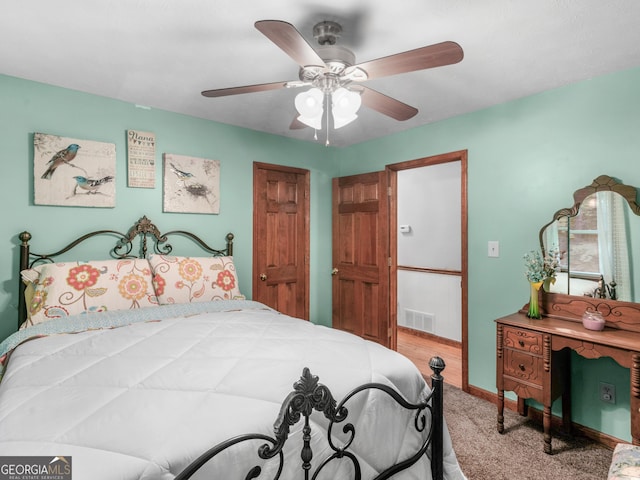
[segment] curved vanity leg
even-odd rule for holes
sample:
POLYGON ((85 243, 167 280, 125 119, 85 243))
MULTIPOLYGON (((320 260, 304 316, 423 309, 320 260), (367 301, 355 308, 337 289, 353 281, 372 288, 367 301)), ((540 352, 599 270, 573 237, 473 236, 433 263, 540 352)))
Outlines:
POLYGON ((496 331, 497 334, 496 341, 497 375, 496 381, 498 397, 497 410, 498 408, 497 417, 497 430, 501 435, 504 431, 504 399, 503 358, 502 360, 503 352, 503 326, 498 323, 496 331))
POLYGON ((543 334, 543 352, 542 350, 543 363, 542 395, 543 401, 543 429, 544 451, 547 455, 552 453, 551 420, 551 408, 553 401, 552 362, 554 358, 552 350, 552 337, 548 334, 543 334))
POLYGON ((640 445, 640 353, 633 353, 632 358, 631 373, 631 392, 630 401, 631 423, 631 429, 632 443, 635 445, 640 445))
POLYGON ((543 426, 544 434, 543 432, 544 444, 544 453, 548 454, 552 454, 552 446, 551 442, 552 438, 551 433, 551 406, 544 406, 543 417, 543 426))
POLYGON ((571 362, 571 351, 568 349, 564 349, 559 355, 562 354, 562 360, 560 368, 561 369, 562 395, 562 430, 564 434, 570 435, 572 430, 571 417, 572 419, 571 394, 571 378, 570 374, 571 362))
POLYGON ((501 435, 504 431, 504 390, 498 390, 498 403, 497 426, 497 430, 501 435))

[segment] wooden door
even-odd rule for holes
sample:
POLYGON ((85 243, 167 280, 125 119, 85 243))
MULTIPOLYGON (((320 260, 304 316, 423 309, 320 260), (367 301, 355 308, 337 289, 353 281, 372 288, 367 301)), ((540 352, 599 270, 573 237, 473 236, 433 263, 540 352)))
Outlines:
POLYGON ((333 179, 332 208, 333 243, 333 306, 332 317, 333 327, 347 331, 390 347, 391 333, 389 322, 389 256, 388 207, 387 184, 385 172, 370 173, 333 179))
POLYGON ((265 164, 255 162, 254 167, 254 204, 253 273, 253 299, 288 315, 309 320, 309 314, 309 170, 265 164))

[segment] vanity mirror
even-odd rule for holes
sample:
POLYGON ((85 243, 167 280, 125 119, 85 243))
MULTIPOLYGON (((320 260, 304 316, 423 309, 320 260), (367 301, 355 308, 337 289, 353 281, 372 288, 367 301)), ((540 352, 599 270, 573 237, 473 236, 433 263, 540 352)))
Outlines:
POLYGON ((549 292, 631 302, 640 302, 640 217, 640 207, 637 202, 637 189, 606 175, 601 175, 590 185, 576 191, 573 196, 574 202, 573 206, 559 210, 553 216, 552 220, 540 230, 539 238, 542 253, 558 251, 561 269, 554 284, 550 286, 549 292))
MULTIPOLYGON (((543 404, 544 452, 551 453, 552 402, 562 396, 562 424, 569 428, 571 417, 572 382, 580 381, 593 363, 587 362, 578 365, 579 378, 573 378, 572 358, 574 353, 586 359, 611 358, 621 366, 630 370, 630 429, 633 443, 640 446, 640 259, 640 209, 637 189, 603 174, 591 184, 574 192, 574 206, 557 211, 550 222, 540 230, 539 239, 543 255, 557 250, 561 261, 561 270, 550 292, 539 290, 541 319, 529 318, 527 304, 516 313, 496 320, 497 326, 496 353, 498 404, 498 432, 503 433, 504 390, 516 391, 520 414, 526 414, 525 398, 531 398, 543 404)), ((595 372, 584 376, 594 378, 595 372)))

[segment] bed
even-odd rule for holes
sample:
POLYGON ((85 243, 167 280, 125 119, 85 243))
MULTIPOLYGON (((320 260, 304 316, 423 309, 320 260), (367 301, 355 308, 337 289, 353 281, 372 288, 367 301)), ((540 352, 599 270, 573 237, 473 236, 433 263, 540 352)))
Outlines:
POLYGON ((333 478, 463 479, 442 414, 442 359, 432 358, 431 389, 415 366, 402 355, 350 334, 282 314, 241 294, 233 261, 233 234, 226 235, 226 247, 216 250, 194 234, 180 230, 163 233, 144 216, 125 233, 107 229, 88 233, 51 254, 32 253, 30 233, 21 232, 19 330, 0 344, 0 460, 27 456, 66 462, 76 479, 132 479, 333 478), (64 261, 76 247, 101 237, 114 237, 108 260, 64 261), (203 251, 202 256, 176 256, 171 239, 187 240, 203 251))

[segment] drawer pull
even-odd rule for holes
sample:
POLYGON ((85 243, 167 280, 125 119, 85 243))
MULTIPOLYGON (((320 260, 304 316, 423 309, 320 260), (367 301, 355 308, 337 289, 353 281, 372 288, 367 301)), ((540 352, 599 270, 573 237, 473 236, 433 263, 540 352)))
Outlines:
POLYGON ((525 345, 524 341, 523 340, 519 340, 518 342, 520 346, 520 347, 524 347, 525 345))
POLYGON ((520 363, 518 366, 520 370, 524 372, 526 368, 524 364, 520 363))

